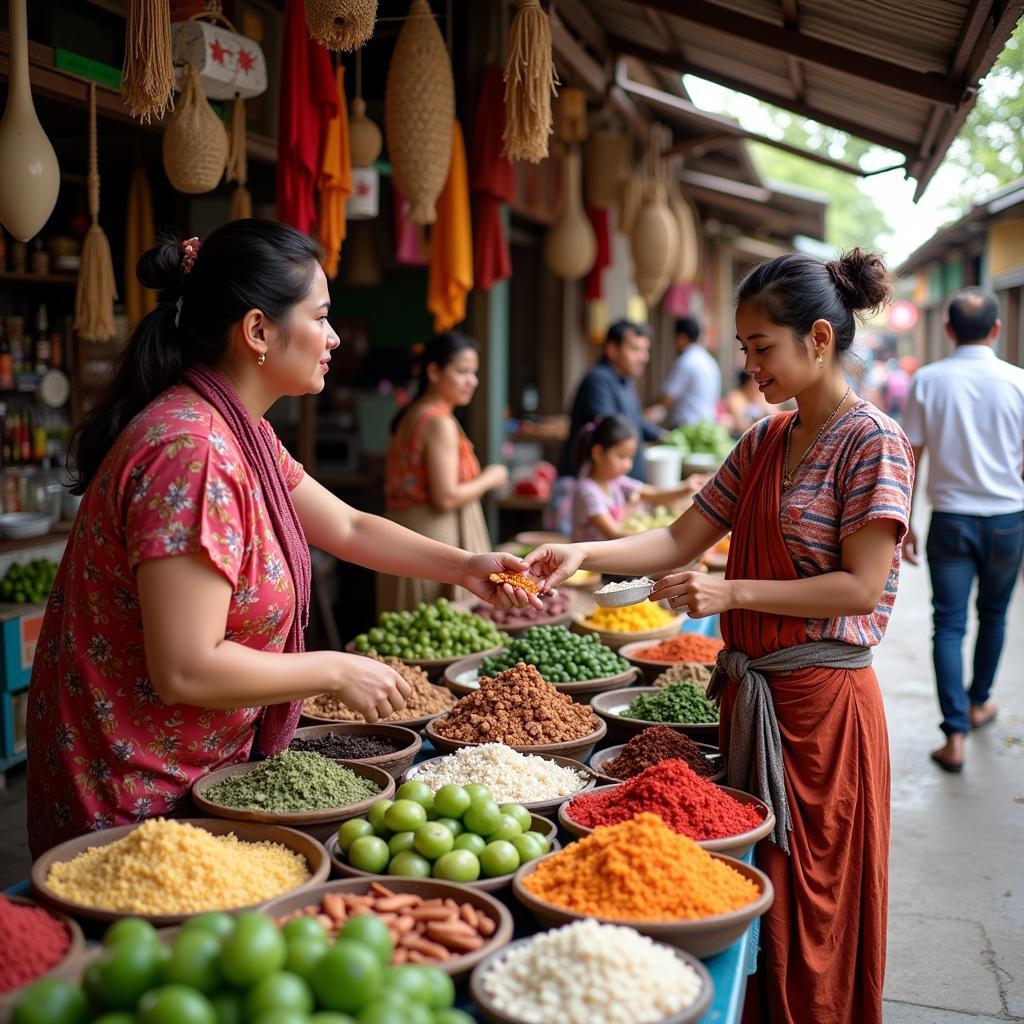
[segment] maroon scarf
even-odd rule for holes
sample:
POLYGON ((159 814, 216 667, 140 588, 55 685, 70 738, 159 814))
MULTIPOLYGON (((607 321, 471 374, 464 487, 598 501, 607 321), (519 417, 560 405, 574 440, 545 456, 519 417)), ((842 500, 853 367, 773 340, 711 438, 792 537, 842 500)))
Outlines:
MULTIPOLYGON (((296 602, 296 608, 284 648, 287 653, 304 652, 304 630, 308 624, 311 586, 311 563, 308 545, 280 467, 274 434, 265 421, 255 424, 233 388, 224 376, 206 366, 195 366, 184 373, 184 381, 219 412, 231 430, 259 482, 270 521, 292 575, 296 602)), ((302 701, 270 705, 264 709, 260 727, 260 748, 268 757, 286 748, 292 739, 301 710, 302 701)))

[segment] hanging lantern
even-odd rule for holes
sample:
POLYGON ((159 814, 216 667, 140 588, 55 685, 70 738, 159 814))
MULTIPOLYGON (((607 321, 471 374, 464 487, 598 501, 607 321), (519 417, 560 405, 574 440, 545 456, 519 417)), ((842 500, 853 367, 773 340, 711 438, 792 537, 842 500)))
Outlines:
POLYGON ((9 7, 10 75, 7 103, 0 129, 0 222, 18 240, 27 241, 42 230, 55 206, 60 187, 60 170, 54 149, 40 123, 33 104, 30 84, 26 0, 12 0, 9 7))
POLYGON ((584 181, 587 206, 605 210, 613 203, 628 172, 631 142, 625 134, 606 129, 591 133, 585 146, 584 181))
POLYGON ((201 90, 209 98, 219 100, 253 98, 266 92, 268 85, 267 65, 262 49, 255 41, 241 34, 223 14, 211 11, 198 14, 191 20, 171 24, 175 71, 175 87, 180 91, 184 90, 188 69, 193 69, 198 73, 201 90), (223 23, 222 27, 199 19, 215 19, 223 23))
POLYGON ((305 13, 308 30, 312 38, 327 49, 348 52, 360 49, 370 38, 374 31, 378 0, 305 0, 305 13))
POLYGON ((558 221, 548 231, 544 245, 544 258, 549 269, 557 276, 571 280, 582 278, 593 268, 597 254, 597 242, 593 227, 583 208, 582 199, 582 163, 578 146, 570 146, 566 153, 563 162, 563 199, 562 208, 558 221))
POLYGON ((211 191, 216 187, 224 173, 228 156, 228 137, 223 124, 211 108, 200 86, 198 70, 190 69, 181 97, 167 124, 163 140, 163 161, 166 174, 173 187, 183 193, 197 194, 211 191))
POLYGON ((433 224, 436 218, 435 204, 447 180, 451 159, 452 127, 455 117, 454 83, 448 52, 427 0, 413 0, 395 46, 388 73, 385 97, 385 130, 395 183, 410 202, 409 221, 418 224, 433 224))

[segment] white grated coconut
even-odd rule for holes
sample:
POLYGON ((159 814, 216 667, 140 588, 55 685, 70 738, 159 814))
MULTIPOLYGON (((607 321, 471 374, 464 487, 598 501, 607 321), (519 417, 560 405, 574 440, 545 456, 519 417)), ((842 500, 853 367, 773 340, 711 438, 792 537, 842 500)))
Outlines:
POLYGON ((644 577, 618 582, 610 582, 606 584, 595 593, 599 594, 607 594, 620 592, 645 587, 653 587, 654 581, 645 576, 644 577))

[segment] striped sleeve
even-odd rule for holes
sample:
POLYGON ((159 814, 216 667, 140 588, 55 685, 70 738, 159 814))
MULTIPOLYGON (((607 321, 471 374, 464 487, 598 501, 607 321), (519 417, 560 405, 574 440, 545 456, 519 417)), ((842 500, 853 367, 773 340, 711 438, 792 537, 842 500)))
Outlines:
POLYGON ((709 520, 725 529, 731 528, 742 480, 751 462, 752 455, 763 438, 770 420, 766 417, 754 425, 743 435, 723 464, 708 483, 693 497, 694 505, 709 520))
POLYGON ((909 523, 915 469, 912 448, 900 428, 890 421, 888 425, 873 422, 871 430, 856 440, 856 454, 847 465, 841 490, 840 542, 871 521, 882 519, 894 520, 898 525, 898 542, 902 540, 909 523))

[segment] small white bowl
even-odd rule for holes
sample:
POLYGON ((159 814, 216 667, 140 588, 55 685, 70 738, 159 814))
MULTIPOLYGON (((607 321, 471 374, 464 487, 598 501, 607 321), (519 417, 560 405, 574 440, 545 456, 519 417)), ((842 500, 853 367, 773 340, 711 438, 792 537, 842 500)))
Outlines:
POLYGON ((49 532, 55 520, 53 516, 43 513, 13 512, 0 515, 0 536, 10 539, 24 539, 43 536, 49 532))
POLYGON ((599 590, 594 592, 593 596, 596 604, 602 607, 622 607, 641 603, 649 598, 654 588, 654 582, 639 584, 635 586, 606 593, 603 593, 599 590))

